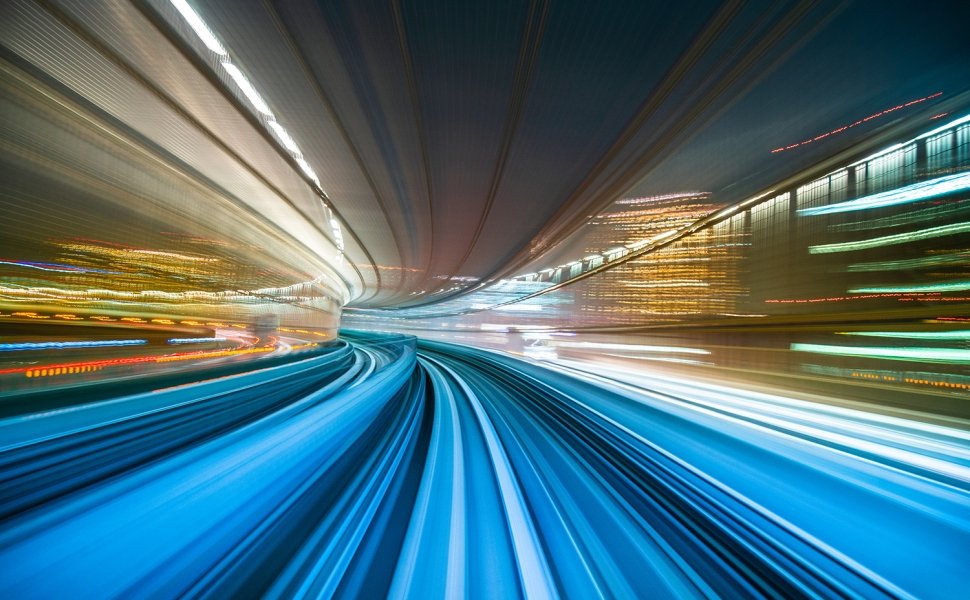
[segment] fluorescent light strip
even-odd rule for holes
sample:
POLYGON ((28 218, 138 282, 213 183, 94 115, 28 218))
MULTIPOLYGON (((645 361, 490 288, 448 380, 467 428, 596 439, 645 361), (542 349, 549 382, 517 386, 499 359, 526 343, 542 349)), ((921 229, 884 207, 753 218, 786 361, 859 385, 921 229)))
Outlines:
POLYGON ((276 120, 269 120, 268 123, 284 146, 295 155, 302 156, 302 153, 291 136, 288 133, 276 120))
POLYGON ((177 9, 203 43, 213 52, 220 56, 225 56, 228 54, 225 48, 221 45, 212 32, 206 25, 201 18, 195 11, 185 0, 171 0, 172 5, 177 9))
POLYGON ((250 82, 240 70, 233 64, 227 61, 222 61, 223 66, 256 110, 268 117, 274 117, 268 106, 250 82))
POLYGON ((320 182, 316 174, 304 158, 298 157, 296 161, 305 174, 319 187, 320 186, 320 182))
MULTIPOLYGON (((267 118, 267 123, 285 149, 292 153, 302 171, 325 196, 326 194, 316 173, 304 158, 301 150, 293 138, 276 119, 270 108, 251 82, 236 65, 230 62, 227 51, 219 42, 213 33, 200 17, 185 0, 171 0, 172 4, 179 12, 209 49, 220 56, 225 57, 221 62, 223 67, 256 110, 267 118)), ((343 240, 339 227, 333 228, 338 248, 343 251, 343 240)), ((326 197, 324 203, 326 207, 326 197)))
POLYGON ((897 189, 868 196, 845 202, 824 206, 800 209, 796 212, 803 216, 812 216, 863 210, 878 208, 916 202, 970 189, 970 173, 959 173, 917 183, 897 189))

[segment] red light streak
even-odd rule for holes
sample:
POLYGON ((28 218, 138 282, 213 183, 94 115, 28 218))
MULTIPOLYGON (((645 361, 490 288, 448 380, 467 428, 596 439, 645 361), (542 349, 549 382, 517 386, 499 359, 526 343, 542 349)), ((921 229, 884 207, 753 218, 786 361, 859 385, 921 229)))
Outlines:
MULTIPOLYGON (((943 92, 938 92, 931 95, 889 108, 849 124, 828 132, 803 141, 774 149, 769 152, 773 154, 797 148, 842 132, 861 124, 883 116, 889 113, 941 96, 943 92)), ((943 113, 932 118, 938 118, 944 116, 948 113, 943 113)))
POLYGON ((262 353, 272 351, 274 346, 233 350, 193 351, 135 357, 78 362, 52 364, 52 365, 11 368, 0 370, 0 375, 22 373, 28 378, 83 373, 101 369, 107 367, 150 362, 160 363, 184 360, 221 357, 255 353, 262 353))
POLYGON ((894 298, 901 302, 911 301, 928 302, 961 302, 970 300, 970 297, 947 297, 943 296, 938 292, 926 293, 918 292, 896 293, 863 294, 859 295, 820 298, 800 299, 768 299, 763 302, 767 303, 780 304, 796 304, 830 302, 837 302, 853 300, 860 300, 878 298, 894 298))

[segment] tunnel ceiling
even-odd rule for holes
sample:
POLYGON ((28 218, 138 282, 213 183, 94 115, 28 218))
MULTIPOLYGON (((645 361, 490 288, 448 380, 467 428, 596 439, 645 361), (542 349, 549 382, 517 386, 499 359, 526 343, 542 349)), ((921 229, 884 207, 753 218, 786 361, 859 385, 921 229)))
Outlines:
MULTIPOLYGON (((515 272, 568 241, 588 219, 624 195, 703 190, 725 203, 739 200, 902 117, 965 89, 970 63, 960 19, 924 28, 919 13, 908 20, 887 17, 904 4, 881 3, 879 13, 847 3, 823 3, 349 2, 222 0, 190 3, 226 52, 214 53, 169 1, 103 2, 17 1, 4 3, 0 27, 6 76, 30 81, 35 93, 58 99, 108 136, 122 139, 179 176, 178 197, 233 204, 271 234, 245 241, 309 277, 326 270, 345 287, 346 300, 358 306, 393 307, 433 302, 515 272), (262 112, 221 64, 228 60, 242 72, 266 104, 262 112), (296 156, 268 122, 267 110, 300 148, 296 156), (822 139, 817 136, 877 113, 879 117, 822 139)), ((158 196, 158 182, 147 177, 133 193, 158 196)), ((957 2, 938 10, 962 10, 957 2)))

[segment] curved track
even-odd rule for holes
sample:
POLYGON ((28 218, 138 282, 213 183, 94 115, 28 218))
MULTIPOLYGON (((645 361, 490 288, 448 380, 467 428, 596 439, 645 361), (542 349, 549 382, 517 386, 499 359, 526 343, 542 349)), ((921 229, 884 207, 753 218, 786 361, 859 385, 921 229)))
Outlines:
POLYGON ((964 431, 691 381, 617 373, 586 373, 568 365, 543 367, 493 352, 402 337, 357 334, 321 355, 244 374, 39 413, 8 417, 0 421, 0 595, 11 598, 144 596, 395 597, 956 597, 967 588, 970 555, 970 437, 964 431))

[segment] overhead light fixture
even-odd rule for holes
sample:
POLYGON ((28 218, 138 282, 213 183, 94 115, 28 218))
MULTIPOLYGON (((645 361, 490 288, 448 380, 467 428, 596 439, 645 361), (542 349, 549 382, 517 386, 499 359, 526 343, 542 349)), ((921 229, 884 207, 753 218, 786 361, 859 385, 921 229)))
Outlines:
POLYGON ((320 182, 316 174, 303 157, 297 157, 296 160, 298 164, 305 174, 320 188, 320 182))
POLYGON ((303 155, 293 139, 283 127, 275 120, 269 120, 268 123, 284 146, 291 152, 297 155, 303 155))
POLYGON ((220 56, 227 56, 227 50, 221 45, 212 32, 191 6, 184 0, 171 0, 172 5, 176 8, 208 49, 220 56))
MULTIPOLYGON (((222 58, 219 62, 256 111, 265 117, 264 123, 268 125, 277 139, 292 156, 307 178, 311 180, 318 192, 322 194, 321 200, 326 211, 330 216, 330 208, 326 192, 322 188, 321 182, 309 163, 305 160, 299 147, 293 138, 276 119, 273 113, 254 85, 244 74, 241 69, 231 62, 228 51, 218 40, 196 11, 184 0, 171 0, 172 4, 194 31, 203 43, 213 52, 222 58)), ((336 256, 337 260, 343 261, 344 242, 340 225, 336 220, 330 218, 334 241, 339 251, 336 256)))
MULTIPOLYGON (((284 148, 292 154, 301 169, 323 195, 327 196, 317 175, 304 158, 299 147, 293 138, 277 120, 270 108, 252 83, 237 66, 230 61, 228 53, 199 15, 185 0, 171 0, 172 5, 176 8, 202 41, 211 51, 224 58, 220 63, 257 112, 266 117, 266 122, 284 148)), ((325 207, 329 208, 326 198, 321 198, 325 207)))
POLYGON ((227 61, 223 61, 222 65, 230 75, 234 81, 256 110, 266 116, 272 118, 273 114, 270 110, 268 106, 251 83, 239 69, 233 64, 227 61))

